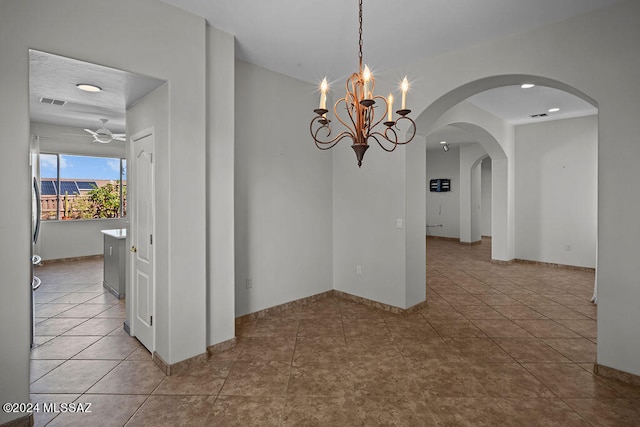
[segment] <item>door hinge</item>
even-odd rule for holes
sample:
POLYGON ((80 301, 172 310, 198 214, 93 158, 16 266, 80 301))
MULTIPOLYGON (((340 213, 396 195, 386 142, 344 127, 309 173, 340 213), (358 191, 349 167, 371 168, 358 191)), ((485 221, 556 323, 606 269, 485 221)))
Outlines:
POLYGON ((153 244, 153 237, 151 233, 150 238, 150 244, 153 244))
POLYGON ((150 326, 154 325, 153 324, 153 316, 150 316, 150 326))

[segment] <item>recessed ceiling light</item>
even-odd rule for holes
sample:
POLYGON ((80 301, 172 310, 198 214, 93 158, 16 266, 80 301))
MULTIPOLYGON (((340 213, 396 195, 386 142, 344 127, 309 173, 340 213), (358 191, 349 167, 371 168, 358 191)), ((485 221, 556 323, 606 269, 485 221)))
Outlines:
POLYGON ((103 91, 101 87, 92 84, 82 83, 80 84, 76 84, 77 88, 84 91, 89 92, 98 92, 103 91))
POLYGON ((441 141, 440 144, 445 144, 448 142, 444 141, 441 141))
POLYGON ((526 89, 527 89, 531 88, 535 86, 535 84, 529 83, 525 83, 521 85, 521 88, 526 89))
POLYGON ((556 112, 560 111, 560 108, 554 107, 555 108, 551 108, 547 111, 550 112, 556 112))

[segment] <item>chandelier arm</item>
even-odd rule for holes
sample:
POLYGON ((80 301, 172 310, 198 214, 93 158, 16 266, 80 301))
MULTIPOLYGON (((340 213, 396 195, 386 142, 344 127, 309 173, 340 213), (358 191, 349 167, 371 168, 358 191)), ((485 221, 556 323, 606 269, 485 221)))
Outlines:
MULTIPOLYGON (((410 118, 406 116, 402 116, 404 117, 401 117, 396 121, 395 128, 399 130, 398 126, 397 126, 399 122, 403 120, 407 120, 410 122, 410 126, 408 130, 407 129, 407 133, 411 132, 411 136, 405 141, 401 142, 395 142, 400 145, 404 145, 410 143, 413 139, 415 137, 416 131, 416 125, 414 121, 410 118)), ((395 130, 394 133, 395 135, 395 130)))
POLYGON ((313 127, 315 123, 320 124, 320 120, 327 120, 321 115, 315 117, 312 121, 310 125, 310 132, 313 139, 317 147, 322 150, 326 150, 331 148, 339 142, 346 137, 350 137, 353 139, 351 132, 344 131, 339 134, 330 140, 322 140, 318 135, 322 129, 326 129, 328 138, 331 134, 331 129, 328 123, 323 124, 314 131, 313 127))
MULTIPOLYGON (((379 95, 375 95, 373 99, 380 99, 384 101, 385 105, 384 111, 386 112, 388 107, 387 99, 384 97, 379 95)), ((381 118, 376 122, 372 125, 371 124, 370 129, 374 128, 384 121, 385 117, 384 113, 381 118)), ((370 106, 371 111, 371 115, 370 117, 372 121, 374 118, 374 106, 370 106)))
POLYGON ((320 141, 314 137, 314 141, 317 148, 321 150, 327 150, 332 148, 336 145, 343 139, 347 137, 353 139, 352 135, 348 132, 344 131, 346 132, 342 132, 330 141, 320 141))
POLYGON ((383 134, 379 132, 375 132, 368 136, 373 139, 374 139, 382 149, 388 152, 391 152, 395 150, 398 144, 383 134), (393 144, 393 148, 389 149, 384 146, 382 142, 378 139, 378 136, 382 137, 385 140, 393 144))
MULTIPOLYGON (((353 119, 352 113, 347 102, 347 95, 346 97, 341 98, 335 103, 334 108, 334 115, 338 121, 348 129, 352 135, 356 135, 357 126, 353 119), (347 124, 340 116, 337 111, 338 106, 342 101, 345 105, 345 109, 349 117, 353 127, 347 124)), ((353 105, 355 104, 350 104, 353 105)))

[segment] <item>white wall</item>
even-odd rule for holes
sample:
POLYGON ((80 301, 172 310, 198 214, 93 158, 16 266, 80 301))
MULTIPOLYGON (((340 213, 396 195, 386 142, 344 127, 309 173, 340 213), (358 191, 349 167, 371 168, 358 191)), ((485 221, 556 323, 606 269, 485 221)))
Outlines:
POLYGON ((492 202, 492 194, 491 190, 492 186, 492 177, 491 158, 487 157, 482 161, 481 170, 481 222, 480 227, 482 236, 491 236, 492 230, 491 231, 492 212, 491 208, 492 202))
POLYGON ((461 144, 460 150, 460 241, 466 243, 471 243, 481 240, 479 227, 480 213, 479 205, 480 193, 480 171, 479 166, 481 159, 488 155, 480 143, 470 143, 468 144, 461 144))
POLYGON ((451 145, 450 150, 446 152, 440 148, 426 151, 426 171, 427 175, 426 186, 426 235, 460 239, 460 145, 451 145), (446 178, 451 180, 451 192, 430 192, 429 187, 430 179, 446 178), (432 225, 439 225, 443 227, 428 227, 432 225))
POLYGON ((235 335, 235 260, 234 209, 234 166, 235 84, 234 37, 207 25, 207 87, 208 93, 207 116, 207 188, 207 281, 208 285, 207 300, 207 345, 211 345, 232 339, 235 335))
MULTIPOLYGON (((45 260, 60 259, 103 254, 103 235, 99 232, 104 229, 125 228, 127 222, 126 218, 115 218, 113 219, 99 219, 68 221, 45 221, 41 222, 40 236, 34 251, 45 260)), ((108 144, 101 144, 91 143, 92 137, 80 129, 71 127, 35 122, 31 122, 31 134, 40 138, 39 144, 41 153, 55 153, 103 157, 126 158, 126 151, 124 142, 115 140, 108 144)))
POLYGON ((331 154, 317 150, 311 139, 308 126, 316 100, 311 96, 316 88, 308 84, 241 61, 236 61, 235 144, 236 317, 242 315, 332 289, 332 203, 331 154), (247 290, 246 279, 252 279, 252 287, 247 290))
POLYGON ((595 268, 597 218, 597 165, 598 135, 597 116, 584 117, 517 126, 515 130, 516 139, 515 152, 516 174, 516 257, 521 259, 595 268))
MULTIPOLYGON (((173 311, 171 321, 179 331, 171 335, 170 353, 162 355, 168 363, 173 363, 204 352, 206 344, 206 237, 205 171, 206 109, 206 53, 205 20, 156 0, 73 1, 69 0, 0 0, 0 90, 3 100, 0 110, 0 147, 0 185, 3 192, 11 191, 14 196, 15 209, 0 212, 0 233, 3 237, 0 247, 0 270, 2 274, 0 290, 0 342, 12 344, 3 346, 1 362, 0 400, 4 402, 28 401, 29 355, 29 308, 30 199, 28 77, 28 49, 32 48, 163 79, 169 81, 169 150, 159 154, 169 159, 170 186, 166 190, 170 195, 168 205, 160 207, 169 213, 170 221, 161 232, 167 234, 167 251, 171 267, 168 282, 178 290, 172 300, 173 311)), ((0 424, 17 416, 0 413, 0 424)), ((234 59, 220 57, 221 64, 234 59)))

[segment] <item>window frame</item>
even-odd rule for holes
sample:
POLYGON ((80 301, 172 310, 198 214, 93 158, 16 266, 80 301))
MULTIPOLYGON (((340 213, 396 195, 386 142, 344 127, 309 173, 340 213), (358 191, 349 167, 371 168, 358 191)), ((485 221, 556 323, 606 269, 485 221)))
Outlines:
MULTIPOLYGON (((127 159, 124 157, 118 157, 94 155, 75 154, 60 152, 53 152, 45 151, 38 153, 41 155, 55 156, 56 160, 56 178, 44 178, 55 181, 56 201, 55 203, 56 209, 55 219, 43 219, 42 222, 59 221, 83 221, 102 220, 127 218, 125 209, 124 188, 126 185, 126 168, 127 159), (119 160, 119 203, 118 216, 113 218, 74 218, 67 220, 60 219, 60 210, 62 201, 62 197, 60 189, 61 178, 60 177, 60 156, 81 157, 119 160), (125 182, 124 186, 121 184, 125 182)), ((42 163, 39 158, 38 170, 40 188, 42 188, 42 177, 40 171, 42 163)), ((92 181, 90 180, 100 181, 97 179, 91 178, 81 179, 77 179, 73 181, 92 181)))

